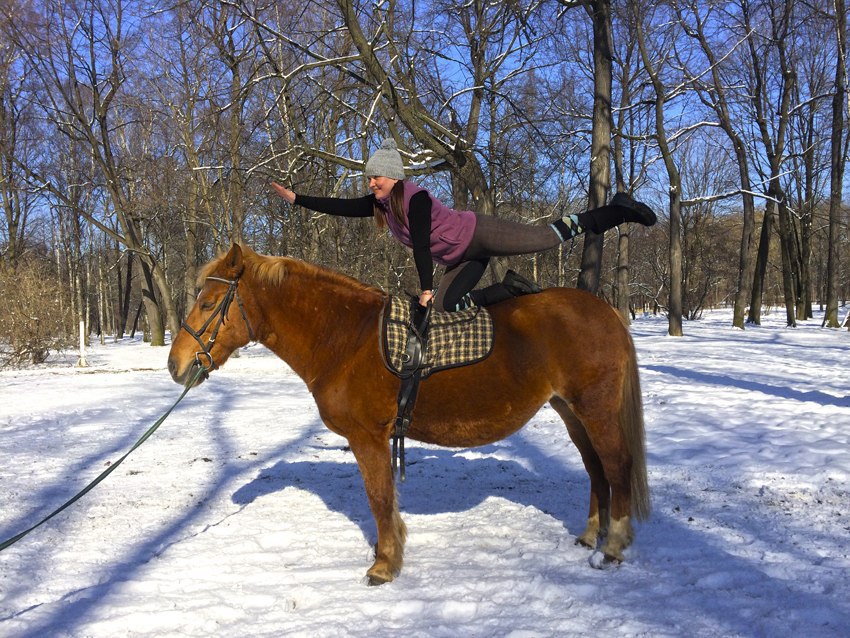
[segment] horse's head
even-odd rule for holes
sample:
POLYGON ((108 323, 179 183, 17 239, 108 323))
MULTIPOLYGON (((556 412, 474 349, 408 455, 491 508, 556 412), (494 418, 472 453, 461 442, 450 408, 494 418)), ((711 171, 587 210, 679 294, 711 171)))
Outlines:
POLYGON ((210 262, 202 274, 202 287, 194 305, 172 343, 168 360, 168 368, 175 382, 185 384, 197 377, 198 384, 206 377, 208 372, 224 364, 234 350, 255 339, 239 291, 244 288, 244 282, 240 287, 240 279, 244 272, 243 254, 239 245, 234 244, 226 256, 210 262), (199 369, 203 369, 203 374, 197 376, 199 369))

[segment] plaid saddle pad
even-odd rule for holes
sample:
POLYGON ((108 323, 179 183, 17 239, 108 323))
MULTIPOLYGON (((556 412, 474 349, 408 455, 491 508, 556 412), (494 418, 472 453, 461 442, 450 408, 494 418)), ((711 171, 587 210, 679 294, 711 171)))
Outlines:
MULTIPOLYGON (((429 323, 427 341, 422 368, 422 379, 439 370, 471 364, 486 358, 492 350, 494 333, 491 315, 484 308, 473 307, 463 311, 451 312, 432 312, 429 323)), ((402 372, 402 360, 407 342, 411 308, 410 302, 392 295, 385 308, 383 332, 383 349, 386 366, 397 375, 402 372)))

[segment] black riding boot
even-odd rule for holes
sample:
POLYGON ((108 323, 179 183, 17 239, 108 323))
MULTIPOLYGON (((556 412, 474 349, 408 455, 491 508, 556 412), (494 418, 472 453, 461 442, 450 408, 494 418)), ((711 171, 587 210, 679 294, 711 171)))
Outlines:
POLYGON ((472 303, 466 306, 472 305, 484 307, 491 305, 516 297, 503 283, 496 283, 481 289, 477 289, 472 291, 466 295, 472 303))
POLYGON ((508 270, 502 282, 489 286, 485 288, 472 291, 469 296, 474 304, 480 306, 488 306, 508 299, 530 294, 542 292, 542 288, 535 283, 528 280, 512 270, 508 270))
POLYGON ((656 215, 648 206, 635 200, 626 193, 621 192, 614 195, 608 205, 586 212, 567 216, 554 222, 551 226, 564 242, 588 230, 600 235, 607 230, 626 222, 638 223, 649 227, 656 223, 656 215))
POLYGON ((607 230, 626 222, 638 223, 648 227, 655 224, 657 220, 655 213, 646 205, 635 200, 626 193, 620 192, 615 194, 608 205, 577 215, 580 225, 598 234, 602 234, 607 230))
POLYGON ((516 297, 528 294, 533 294, 542 292, 542 288, 536 283, 525 278, 512 270, 508 270, 503 279, 502 284, 516 297))

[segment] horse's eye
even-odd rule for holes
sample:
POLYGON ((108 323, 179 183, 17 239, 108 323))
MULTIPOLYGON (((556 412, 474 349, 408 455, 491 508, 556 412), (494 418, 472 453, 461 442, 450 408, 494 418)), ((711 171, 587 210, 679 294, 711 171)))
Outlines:
POLYGON ((204 301, 200 303, 200 309, 203 311, 208 311, 212 310, 214 305, 211 301, 204 301))

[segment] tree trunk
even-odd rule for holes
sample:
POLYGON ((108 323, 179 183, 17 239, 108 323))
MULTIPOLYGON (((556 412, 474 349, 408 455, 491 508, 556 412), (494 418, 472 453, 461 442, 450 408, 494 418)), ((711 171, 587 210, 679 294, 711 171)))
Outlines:
POLYGON ((838 244, 840 233, 841 202, 843 193, 842 187, 845 167, 844 138, 845 134, 844 115, 846 92, 846 44, 845 40, 847 15, 845 0, 834 0, 837 47, 837 58, 832 107, 831 154, 827 271, 826 309, 822 325, 833 328, 839 327, 838 312, 838 244))
POLYGON ((118 277, 119 299, 120 307, 116 333, 116 340, 122 339, 128 326, 131 299, 132 281, 133 277, 132 273, 133 267, 133 253, 128 251, 125 277, 125 282, 123 286, 123 297, 122 294, 122 284, 120 267, 117 271, 118 277))
MULTIPOLYGON (((590 210, 603 206, 606 202, 610 184, 611 100, 612 78, 611 23, 611 11, 610 0, 594 0, 587 8, 592 20, 593 28, 594 93, 591 150, 590 178, 588 198, 588 206, 590 210)), ((585 237, 580 270, 577 287, 594 293, 598 292, 603 250, 603 236, 588 232, 585 237)))
POLYGON ((761 309, 763 305, 764 284, 766 275, 769 258, 771 230, 774 213, 774 202, 768 201, 766 205, 760 235, 758 250, 755 262, 749 312, 747 322, 754 325, 761 325, 761 309))
POLYGON ((751 299, 751 288, 753 281, 754 253, 753 249, 755 222, 755 206, 751 188, 747 155, 742 141, 735 134, 734 143, 741 184, 743 190, 742 201, 742 228, 739 252, 739 262, 737 286, 734 302, 733 317, 733 327, 744 329, 747 304, 751 299))
POLYGON ((164 333, 164 327, 159 304, 156 298, 154 278, 152 266, 147 259, 141 259, 142 268, 144 276, 142 280, 142 296, 148 327, 150 331, 150 342, 152 346, 165 346, 164 333))
POLYGON ((783 294, 786 312, 786 324, 790 327, 796 327, 796 301, 798 296, 797 279, 798 274, 795 269, 792 231, 793 233, 792 223, 784 194, 777 185, 772 187, 771 194, 778 199, 778 210, 780 243, 782 266, 783 294))
MULTIPOLYGON (((188 185, 189 199, 187 206, 187 217, 185 225, 185 248, 184 255, 186 271, 183 278, 183 299, 178 310, 179 316, 185 317, 194 304, 196 296, 196 289, 197 267, 196 263, 198 222, 199 216, 200 185, 197 180, 192 179, 188 185)), ((177 334, 173 331, 172 338, 177 334)))
POLYGON ((812 199, 807 197, 807 210, 802 217, 800 225, 800 240, 798 245, 797 264, 799 275, 799 281, 797 293, 797 303, 796 314, 797 320, 805 321, 812 317, 811 292, 811 271, 810 262, 811 258, 812 212, 812 199))
POLYGON ((669 195, 670 205, 670 231, 669 244, 670 290, 668 302, 668 334, 672 336, 683 336, 683 276, 682 253, 681 224, 681 184, 677 171, 672 174, 668 166, 668 174, 670 178, 670 191, 669 195))
POLYGON ((99 336, 101 345, 105 343, 105 339, 107 331, 114 331, 109 311, 110 305, 107 299, 107 292, 106 279, 103 266, 103 252, 98 250, 97 258, 98 286, 97 284, 98 298, 99 336))
MULTIPOLYGON (((682 336, 683 294, 683 271, 681 217, 681 197, 682 189, 681 178, 669 142, 665 128, 664 108, 666 91, 658 69, 654 66, 655 60, 648 51, 643 23, 636 12, 635 21, 637 38, 643 64, 651 81, 655 94, 653 104, 654 128, 653 134, 665 166, 669 182, 670 221, 669 234, 669 287, 668 310, 668 334, 672 336, 682 336)), ((633 11, 637 12, 637 7, 633 5, 633 11)))
POLYGON ((615 306, 627 324, 631 323, 630 300, 630 277, 629 254, 629 245, 630 233, 628 229, 624 229, 620 232, 618 244, 617 265, 615 297, 615 306))
MULTIPOLYGON (((786 135, 789 125, 792 100, 797 83, 797 76, 789 61, 787 49, 793 1, 785 0, 771 16, 772 35, 778 57, 782 82, 779 94, 779 104, 773 104, 771 100, 776 97, 768 87, 768 74, 763 56, 756 46, 755 38, 747 38, 754 83, 751 100, 755 111, 755 119, 770 169, 768 194, 778 205, 779 230, 782 260, 782 273, 787 325, 796 327, 794 272, 792 262, 792 223, 787 206, 787 199, 780 182, 786 150, 786 135)), ((744 24, 747 29, 752 29, 749 4, 744 4, 744 24)))

